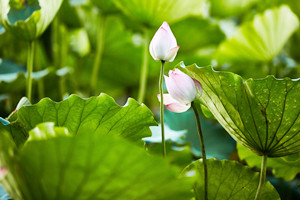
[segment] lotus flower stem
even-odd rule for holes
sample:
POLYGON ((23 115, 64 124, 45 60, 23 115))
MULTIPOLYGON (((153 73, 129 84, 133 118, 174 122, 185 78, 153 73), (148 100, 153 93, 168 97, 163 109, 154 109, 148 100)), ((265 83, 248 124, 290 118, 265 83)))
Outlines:
POLYGON ((98 33, 96 51, 95 60, 94 60, 92 76, 90 85, 91 87, 91 92, 92 94, 95 93, 99 71, 102 59, 102 56, 104 48, 105 27, 105 17, 104 15, 100 15, 99 20, 98 33))
POLYGON ((166 151, 165 142, 164 125, 164 118, 163 113, 164 115, 163 93, 163 83, 164 67, 164 63, 166 62, 162 61, 161 62, 161 68, 159 82, 160 99, 160 115, 161 127, 162 141, 163 153, 163 157, 166 157, 166 151))
POLYGON ((202 132, 201 127, 200 119, 195 105, 193 101, 192 104, 191 104, 194 111, 196 120, 198 133, 200 141, 202 154, 204 169, 204 199, 207 200, 208 200, 208 176, 206 160, 206 155, 204 141, 202 132))
POLYGON ((27 65, 27 97, 29 101, 31 101, 32 91, 32 78, 33 66, 35 50, 35 41, 30 41, 28 46, 28 50, 27 65))
POLYGON ((144 30, 144 47, 143 54, 142 67, 140 79, 139 88, 138 97, 138 101, 139 103, 143 103, 145 95, 146 88, 147 82, 148 67, 149 59, 148 47, 150 42, 150 38, 149 31, 146 27, 144 30))
POLYGON ((267 162, 267 155, 263 155, 262 158, 261 170, 260 174, 260 178, 258 187, 257 192, 255 198, 255 200, 259 200, 266 180, 266 176, 267 162))

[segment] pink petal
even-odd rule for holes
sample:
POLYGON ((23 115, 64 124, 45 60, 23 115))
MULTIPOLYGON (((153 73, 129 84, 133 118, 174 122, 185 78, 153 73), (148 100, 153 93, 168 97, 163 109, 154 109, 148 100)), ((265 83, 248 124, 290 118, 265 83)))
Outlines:
POLYGON ((8 171, 9 170, 5 167, 1 167, 0 170, 0 179, 3 179, 7 173, 8 171))
MULTIPOLYGON (((173 98, 172 97, 170 94, 163 94, 163 99, 164 103, 163 104, 165 105, 173 103, 180 103, 177 101, 173 98)), ((160 94, 157 95, 159 102, 161 100, 160 95, 160 94)))
POLYGON ((193 80, 199 91, 200 95, 198 96, 201 96, 202 92, 202 85, 199 83, 201 82, 199 82, 195 79, 193 79, 193 80))
POLYGON ((175 99, 183 104, 188 104, 192 102, 196 97, 197 95, 197 91, 196 86, 192 78, 182 72, 178 69, 175 69, 175 71, 169 71, 169 78, 165 79, 167 89, 170 95, 175 99))
POLYGON ((176 56, 179 49, 179 46, 177 46, 169 50, 169 52, 165 61, 168 62, 173 62, 176 56))
POLYGON ((173 33, 170 28, 169 24, 165 21, 164 21, 161 27, 163 27, 166 31, 167 29, 167 31, 169 35, 170 41, 169 48, 172 49, 170 48, 175 48, 177 46, 177 42, 175 37, 173 33))
POLYGON ((173 103, 166 105, 167 109, 173 112, 177 113, 181 113, 187 111, 191 106, 191 104, 183 105, 185 104, 177 103, 173 103))
MULTIPOLYGON (((191 106, 191 104, 187 104, 187 105, 181 103, 177 101, 173 98, 172 97, 170 94, 163 94, 163 97, 164 105, 166 105, 166 108, 171 111, 173 112, 180 113, 187 111, 191 106)), ((161 100, 160 98, 160 94, 157 95, 159 101, 161 100)))

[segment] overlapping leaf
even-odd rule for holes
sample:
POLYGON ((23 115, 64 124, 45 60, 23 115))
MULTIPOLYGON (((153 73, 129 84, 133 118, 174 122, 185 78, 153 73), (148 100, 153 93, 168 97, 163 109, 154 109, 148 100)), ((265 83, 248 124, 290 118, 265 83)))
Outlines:
POLYGON ((178 170, 169 166, 166 161, 161 158, 150 156, 142 149, 123 139, 90 133, 71 137, 60 136, 45 140, 36 140, 28 141, 22 149, 16 150, 12 141, 8 133, 4 132, 0 132, 0 166, 6 166, 9 172, 4 181, 4 186, 13 198, 22 200, 29 199, 35 200, 60 199, 70 200, 83 199, 134 199, 157 200, 173 199, 176 200, 185 199, 191 196, 190 188, 191 186, 191 181, 185 178, 181 179, 177 178, 178 170), (14 152, 13 156, 10 152, 14 152))
POLYGON ((104 134, 120 135, 131 140, 136 141, 144 137, 151 136, 151 132, 149 126, 157 124, 151 112, 145 105, 141 105, 133 99, 128 99, 127 105, 122 107, 115 103, 115 101, 109 96, 105 94, 102 94, 98 97, 92 97, 88 99, 83 99, 75 95, 72 95, 67 99, 61 102, 57 103, 47 98, 43 99, 35 105, 22 107, 17 114, 17 120, 6 126, 0 125, 0 129, 8 129, 18 145, 23 143, 25 141, 29 131, 34 128, 38 124, 44 122, 54 122, 56 126, 64 126, 74 135, 82 133, 95 132, 95 133, 104 134))
POLYGON ((203 88, 203 92, 200 99, 210 110, 219 122, 235 140, 260 155, 264 154, 270 157, 278 157, 300 152, 300 107, 298 106, 300 99, 300 79, 292 80, 288 78, 282 79, 277 79, 271 76, 266 78, 257 80, 249 79, 245 81, 238 75, 228 72, 216 72, 210 67, 204 67, 200 68, 195 65, 192 65, 185 68, 178 66, 183 71, 200 82, 203 88))
POLYGON ((211 0, 211 11, 212 15, 224 17, 233 16, 239 15, 244 13, 250 7, 255 3, 258 1, 256 0, 242 0, 244 1, 236 0, 211 0))
POLYGON ((190 15, 202 16, 205 15, 206 10, 207 6, 207 0, 188 0, 184 1, 178 0, 146 0, 142 1, 128 0, 114 0, 118 8, 124 12, 124 13, 142 24, 153 26, 160 26, 163 21, 168 21, 168 24, 190 15))
MULTIPOLYGON (((40 9, 35 10, 30 16, 24 16, 17 21, 13 20, 9 17, 9 12, 12 12, 11 5, 11 0, 0 0, 0 22, 6 29, 10 31, 18 37, 25 40, 33 40, 42 34, 51 22, 56 14, 61 5, 62 0, 50 0, 52 1, 44 0, 34 0, 35 3, 38 4, 40 9)), ((25 8, 29 7, 28 3, 20 2, 20 4, 24 4, 25 8)))
POLYGON ((248 22, 239 27, 233 36, 220 45, 216 54, 218 60, 225 61, 244 60, 266 61, 270 60, 279 54, 284 45, 292 34, 298 29, 299 25, 299 20, 297 16, 291 11, 289 7, 283 5, 282 7, 270 9, 261 14, 256 15, 253 21, 248 22))
MULTIPOLYGON (((207 159, 208 175, 208 200, 243 200, 254 199, 256 192, 259 180, 259 173, 253 171, 248 167, 244 166, 239 163, 232 161, 225 160, 221 161, 213 159, 207 159)), ((203 194, 204 196, 204 172, 202 160, 198 160, 188 166, 183 172, 184 175, 189 176, 194 175, 197 177, 197 181, 194 185, 194 191, 196 199, 204 199, 203 194)), ((264 186, 261 196, 261 200, 280 200, 280 198, 274 187, 268 182, 264 186)))
MULTIPOLYGON (((300 174, 300 153, 299 153, 288 156, 279 158, 269 158, 267 162, 267 167, 272 168, 273 175, 279 178, 282 178, 287 181, 290 181, 295 178, 295 177, 299 172, 300 174)), ((238 154, 241 160, 245 160, 250 167, 256 167, 260 168, 261 164, 261 157, 258 156, 253 153, 246 148, 240 145, 237 146, 238 152, 238 154)))

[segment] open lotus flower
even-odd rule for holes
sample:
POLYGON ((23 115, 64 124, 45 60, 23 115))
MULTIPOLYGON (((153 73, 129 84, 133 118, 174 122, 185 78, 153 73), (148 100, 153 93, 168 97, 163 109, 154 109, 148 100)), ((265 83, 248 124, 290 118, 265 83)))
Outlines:
POLYGON ((155 34, 150 43, 149 49, 150 53, 154 60, 158 61, 171 62, 175 59, 179 46, 177 46, 177 42, 175 37, 172 32, 167 22, 164 22, 155 34))
MULTIPOLYGON (((191 106, 191 104, 196 98, 198 94, 198 90, 201 94, 201 84, 176 68, 175 71, 170 70, 169 73, 169 77, 165 75, 165 81, 167 89, 169 93, 170 94, 164 94, 164 102, 162 102, 166 105, 167 109, 173 112, 180 113, 187 111, 191 106)), ((160 100, 160 95, 158 95, 158 99, 160 100)))
POLYGON ((4 0, 0 0, 0 23, 6 30, 11 32, 21 39, 30 41, 35 39, 41 35, 52 21, 55 16, 61 5, 63 0, 4 0))

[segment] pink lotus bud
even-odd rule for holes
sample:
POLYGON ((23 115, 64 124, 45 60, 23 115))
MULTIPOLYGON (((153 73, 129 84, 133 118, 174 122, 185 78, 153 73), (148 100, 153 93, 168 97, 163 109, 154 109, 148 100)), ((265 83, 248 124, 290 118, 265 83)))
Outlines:
POLYGON ((172 62, 175 58, 176 57, 179 46, 177 46, 177 42, 175 37, 172 32, 167 22, 163 22, 162 26, 161 26, 155 34, 150 43, 150 48, 149 46, 150 53, 154 60, 159 61, 172 62))
POLYGON ((0 179, 3 179, 7 173, 8 171, 6 167, 1 167, 0 170, 0 179))
MULTIPOLYGON (((169 77, 165 76, 165 80, 167 88, 169 94, 164 94, 164 103, 167 107, 168 110, 179 113, 187 111, 191 106, 191 102, 195 100, 199 91, 201 95, 201 84, 176 68, 175 71, 170 70, 169 73, 169 77)), ((158 94, 159 99, 160 101, 160 97, 158 94)))

